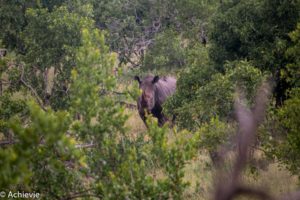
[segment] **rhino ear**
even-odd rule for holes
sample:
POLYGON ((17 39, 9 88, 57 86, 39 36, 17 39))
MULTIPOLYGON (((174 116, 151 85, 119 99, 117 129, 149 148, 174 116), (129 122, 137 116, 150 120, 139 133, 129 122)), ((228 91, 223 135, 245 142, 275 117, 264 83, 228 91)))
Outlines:
POLYGON ((139 84, 141 84, 141 81, 139 77, 140 76, 136 76, 135 75, 134 80, 138 81, 139 84))
POLYGON ((159 80, 159 76, 155 76, 152 81, 153 84, 157 83, 159 80))

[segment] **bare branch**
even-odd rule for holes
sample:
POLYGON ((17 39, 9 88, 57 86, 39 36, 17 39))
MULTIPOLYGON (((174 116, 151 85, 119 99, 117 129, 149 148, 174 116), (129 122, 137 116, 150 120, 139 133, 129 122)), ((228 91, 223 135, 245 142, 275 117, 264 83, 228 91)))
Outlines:
POLYGON ((17 143, 17 141, 11 140, 4 140, 6 141, 2 140, 4 141, 0 141, 0 146, 3 146, 15 144, 17 143))
POLYGON ((81 148, 79 149, 86 148, 91 148, 96 146, 96 144, 92 143, 88 144, 77 144, 76 143, 75 148, 81 148))
MULTIPOLYGON (((235 108, 237 119, 239 126, 236 143, 238 147, 237 156, 235 160, 232 172, 230 173, 221 172, 220 168, 218 172, 215 196, 215 200, 229 200, 238 195, 250 195, 255 196, 261 199, 273 199, 269 194, 261 190, 254 188, 243 186, 240 179, 240 175, 246 166, 247 162, 248 162, 249 150, 255 141, 257 129, 259 125, 263 120, 268 100, 270 88, 268 84, 264 83, 259 89, 257 93, 255 105, 252 111, 244 106, 244 102, 242 97, 241 97, 235 101, 235 108)), ((220 162, 218 166, 223 166, 220 162)), ((224 157, 221 159, 224 160, 224 157)), ((223 154, 224 156, 224 149, 223 154)))
POLYGON ((94 191, 96 189, 92 188, 91 189, 87 189, 82 191, 71 194, 66 197, 59 198, 62 200, 69 200, 76 199, 80 198, 81 199, 85 197, 91 197, 99 199, 103 198, 100 196, 95 194, 94 191))
POLYGON ((125 106, 127 108, 132 109, 136 109, 137 107, 137 105, 122 101, 118 101, 117 103, 119 103, 121 105, 125 106))
POLYGON ((43 103, 40 99, 38 94, 37 93, 34 89, 35 88, 30 87, 32 86, 30 85, 29 84, 25 82, 24 77, 24 66, 22 65, 20 65, 21 71, 21 75, 20 79, 21 83, 29 89, 30 89, 31 92, 35 98, 37 102, 44 111, 46 111, 46 109, 43 104, 43 103))

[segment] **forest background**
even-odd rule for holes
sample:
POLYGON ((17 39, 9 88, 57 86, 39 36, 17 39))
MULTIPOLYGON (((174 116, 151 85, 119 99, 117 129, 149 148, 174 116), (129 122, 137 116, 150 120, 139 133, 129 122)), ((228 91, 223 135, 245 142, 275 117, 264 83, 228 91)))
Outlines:
MULTIPOLYGON (((233 158, 236 146, 232 140, 238 127, 234 106, 235 99, 242 94, 243 104, 251 110, 255 103, 255 98, 258 88, 266 81, 272 88, 264 119, 258 128, 256 141, 252 147, 252 156, 242 177, 250 184, 270 189, 272 194, 279 195, 299 188, 300 158, 300 0, 81 0, 0 0, 0 76, 0 188, 4 191, 16 191, 39 192, 43 199, 210 199, 214 191, 213 177, 220 147, 225 146, 230 150, 233 158), (140 92, 137 84, 133 80, 134 75, 172 75, 177 77, 177 91, 164 105, 164 112, 176 115, 175 127, 157 127, 156 120, 150 119, 147 130, 137 113, 135 102, 140 92)), ((229 170, 231 165, 230 159, 222 167, 229 170)))

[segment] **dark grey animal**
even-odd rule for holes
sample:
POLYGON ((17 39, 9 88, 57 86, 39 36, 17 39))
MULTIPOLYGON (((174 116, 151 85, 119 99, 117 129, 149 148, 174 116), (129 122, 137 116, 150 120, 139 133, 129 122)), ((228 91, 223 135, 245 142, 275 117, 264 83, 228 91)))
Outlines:
POLYGON ((138 98, 137 105, 140 117, 141 117, 145 124, 146 124, 146 116, 147 114, 151 114, 158 119, 158 122, 159 126, 165 125, 163 124, 168 121, 168 118, 164 115, 162 111, 163 109, 163 104, 169 96, 170 96, 175 92, 176 88, 176 80, 174 77, 166 76, 163 77, 148 75, 141 80, 138 76, 135 76, 135 80, 137 80, 139 84, 139 86, 142 91, 142 95, 138 98))

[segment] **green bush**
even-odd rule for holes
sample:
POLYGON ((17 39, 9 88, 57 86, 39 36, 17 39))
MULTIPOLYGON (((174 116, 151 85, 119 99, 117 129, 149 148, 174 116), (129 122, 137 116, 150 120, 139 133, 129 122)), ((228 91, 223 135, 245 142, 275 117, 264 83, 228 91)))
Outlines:
POLYGON ((199 142, 198 144, 201 149, 207 150, 210 154, 212 160, 215 161, 219 158, 218 157, 217 153, 221 145, 228 146, 230 150, 229 145, 234 134, 236 130, 233 124, 228 123, 220 121, 217 116, 216 118, 211 118, 209 122, 205 123, 201 126, 197 132, 198 132, 199 136, 199 142))
POLYGON ((277 105, 280 105, 286 98, 286 92, 291 88, 284 78, 281 77, 279 71, 285 69, 286 65, 291 59, 284 56, 286 50, 290 47, 291 43, 288 33, 294 30, 299 19, 300 1, 264 0, 240 0, 238 1, 225 1, 221 4, 212 20, 210 32, 211 45, 210 50, 210 59, 215 63, 218 70, 224 73, 224 64, 229 61, 233 61, 246 59, 254 66, 259 68, 262 72, 269 71, 272 75, 276 83, 274 91, 277 105))
POLYGON ((54 112, 50 110, 46 112, 42 110, 39 106, 32 102, 29 104, 30 116, 30 124, 25 127, 16 119, 12 119, 9 125, 13 133, 14 144, 6 148, 1 148, 0 152, 1 162, 1 173, 0 186, 6 191, 24 190, 33 192, 34 191, 41 193, 42 196, 49 199, 67 195, 70 191, 79 190, 81 185, 76 172, 83 163, 83 158, 80 152, 76 150, 74 140, 66 135, 70 122, 70 116, 65 112, 54 112), (68 162, 72 163, 73 168, 68 167, 68 162))
POLYGON ((269 112, 269 116, 265 124, 261 129, 261 137, 262 145, 266 152, 267 156, 278 159, 282 163, 284 167, 288 168, 292 173, 299 176, 300 174, 300 170, 299 166, 300 162, 299 158, 300 146, 300 136, 299 138, 300 125, 299 121, 300 115, 300 92, 299 88, 294 88, 290 93, 290 99, 286 100, 283 106, 274 112, 269 112))
POLYGON ((230 62, 225 65, 225 73, 223 74, 215 72, 212 68, 212 66, 194 66, 189 72, 182 74, 177 83, 177 90, 174 96, 167 102, 166 106, 169 112, 175 114, 177 122, 180 128, 186 128, 191 130, 199 128, 204 122, 209 122, 210 119, 218 116, 221 121, 226 121, 233 118, 233 105, 236 89, 239 89, 245 93, 245 95, 249 101, 247 105, 251 105, 257 88, 264 78, 264 76, 259 69, 255 68, 249 63, 245 61, 240 61, 238 62, 230 62))
MULTIPOLYGON (((107 199, 182 199, 183 192, 189 184, 183 180, 185 164, 196 154, 197 137, 186 132, 170 132, 167 126, 161 128, 157 126, 157 122, 150 118, 148 122, 149 130, 145 133, 148 137, 149 141, 144 141, 144 134, 133 139, 124 124, 128 117, 124 113, 124 108, 115 102, 113 94, 116 84, 112 69, 115 59, 105 44, 104 35, 97 30, 82 29, 82 35, 83 45, 77 49, 77 66, 72 71, 69 108, 63 111, 54 112, 50 107, 42 108, 34 102, 28 103, 29 117, 25 122, 19 117, 11 115, 5 118, 10 118, 8 126, 12 135, 12 143, 0 149, 0 186, 5 191, 18 191, 39 192, 43 199, 79 198, 88 199, 92 197, 107 199), (153 170, 162 171, 164 175, 160 178, 156 178, 151 174, 153 170), (173 141, 168 141, 169 134, 172 134, 173 141), (154 168, 153 161, 157 161, 154 168)), ((5 116, 5 108, 1 114, 5 116)))

